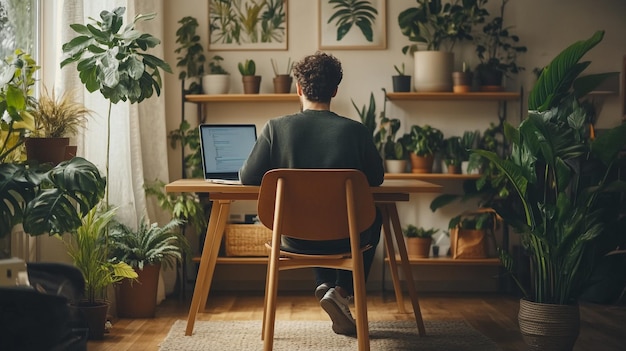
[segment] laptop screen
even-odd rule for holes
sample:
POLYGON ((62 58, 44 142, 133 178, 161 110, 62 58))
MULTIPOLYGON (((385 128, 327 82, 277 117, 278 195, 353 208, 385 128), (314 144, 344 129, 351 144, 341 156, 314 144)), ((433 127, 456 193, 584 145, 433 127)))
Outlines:
POLYGON ((199 128, 201 147, 202 160, 205 179, 218 179, 237 180, 239 170, 249 155, 256 141, 256 126, 253 124, 201 124, 199 128))

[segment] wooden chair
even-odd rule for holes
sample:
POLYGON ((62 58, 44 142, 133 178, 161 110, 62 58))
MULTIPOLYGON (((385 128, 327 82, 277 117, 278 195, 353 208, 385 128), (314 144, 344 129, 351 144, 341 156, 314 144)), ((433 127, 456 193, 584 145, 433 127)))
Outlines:
POLYGON ((273 230, 272 241, 268 245, 271 250, 268 264, 262 336, 265 351, 272 351, 273 344, 279 271, 307 267, 324 267, 351 270, 353 274, 358 350, 362 351, 370 349, 362 250, 371 248, 360 248, 360 233, 370 227, 375 218, 375 206, 368 182, 364 174, 358 170, 276 169, 266 173, 262 181, 258 202, 258 217, 265 226, 273 230), (326 255, 299 254, 280 250, 281 235, 307 240, 329 240, 350 238, 351 251, 342 254, 326 255))

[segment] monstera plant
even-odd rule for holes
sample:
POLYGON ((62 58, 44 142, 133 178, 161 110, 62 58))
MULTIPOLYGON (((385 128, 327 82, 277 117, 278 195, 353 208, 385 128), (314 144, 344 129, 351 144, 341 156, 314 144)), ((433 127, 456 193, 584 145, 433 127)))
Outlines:
POLYGON ((95 165, 82 158, 76 158, 63 162, 52 168, 48 165, 30 164, 25 161, 23 153, 23 146, 26 136, 36 128, 32 112, 37 102, 33 95, 35 81, 34 74, 38 67, 30 55, 20 50, 16 50, 15 54, 5 59, 6 67, 0 80, 0 126, 0 238, 10 234, 15 225, 23 224, 24 231, 32 235, 39 235, 44 233, 59 234, 69 232, 81 225, 81 218, 103 198, 105 182, 95 165))

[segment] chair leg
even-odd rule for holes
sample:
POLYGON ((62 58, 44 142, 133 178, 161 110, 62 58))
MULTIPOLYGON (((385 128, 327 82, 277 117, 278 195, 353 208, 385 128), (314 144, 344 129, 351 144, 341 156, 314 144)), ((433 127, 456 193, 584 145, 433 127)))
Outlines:
POLYGON ((263 333, 264 351, 272 351, 273 347, 274 331, 275 324, 276 306, 278 282, 278 263, 273 259, 271 259, 268 269, 268 279, 265 299, 266 304, 264 310, 263 333))
POLYGON ((360 267, 356 267, 353 271, 354 293, 354 302, 356 310, 356 322, 358 350, 361 351, 369 351, 370 349, 369 331, 367 309, 366 293, 362 259, 359 264, 358 262, 354 265, 360 265, 360 267))

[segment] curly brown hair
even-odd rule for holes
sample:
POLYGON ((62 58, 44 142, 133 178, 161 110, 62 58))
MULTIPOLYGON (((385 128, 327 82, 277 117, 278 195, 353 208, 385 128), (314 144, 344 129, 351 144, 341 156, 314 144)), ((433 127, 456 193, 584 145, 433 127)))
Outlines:
POLYGON ((318 102, 329 103, 343 77, 343 73, 340 61, 333 56, 322 52, 316 52, 315 54, 304 57, 302 60, 294 64, 293 73, 298 83, 301 87, 304 95, 309 101, 318 102))

